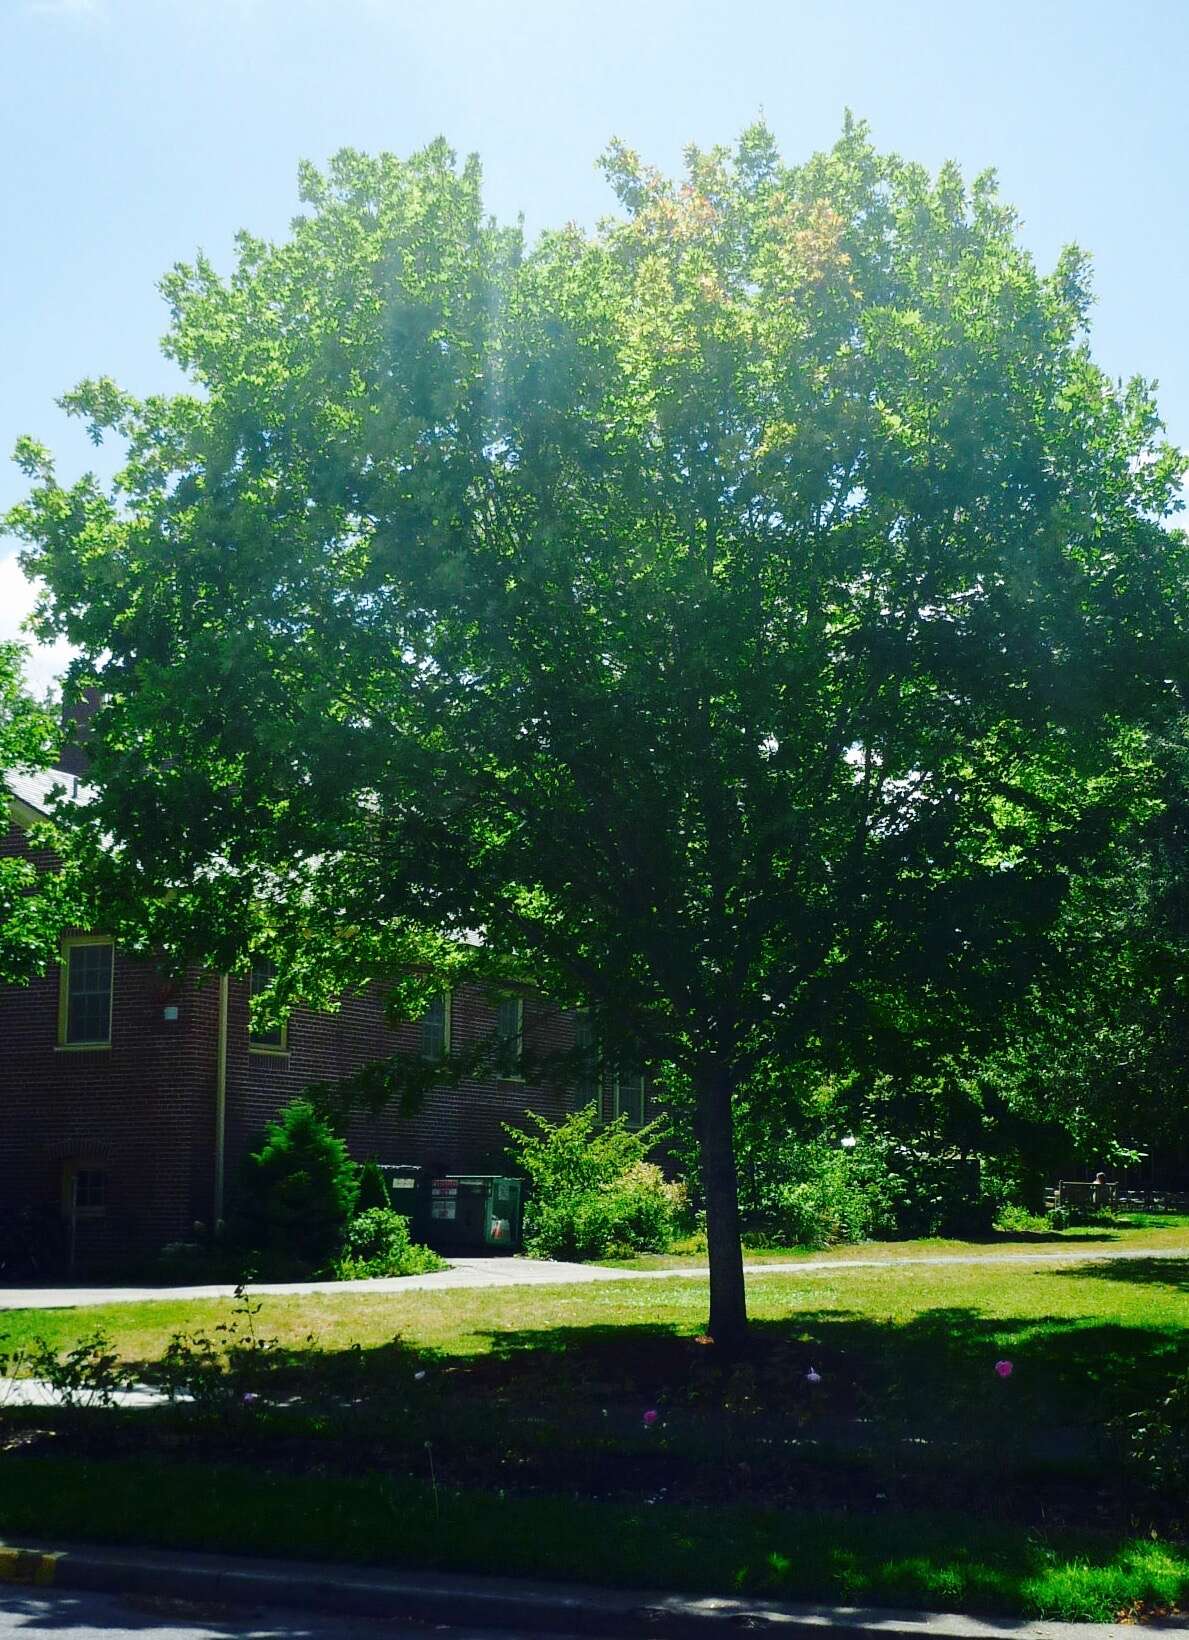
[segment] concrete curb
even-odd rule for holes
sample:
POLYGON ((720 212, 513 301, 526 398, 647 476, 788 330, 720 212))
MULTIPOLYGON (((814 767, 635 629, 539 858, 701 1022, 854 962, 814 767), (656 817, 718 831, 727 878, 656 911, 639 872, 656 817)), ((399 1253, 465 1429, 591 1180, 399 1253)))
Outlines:
MULTIPOLYGON (((443 1574, 390 1573, 385 1570, 199 1554, 77 1546, 48 1551, 25 1544, 0 1545, 0 1583, 118 1595, 137 1594, 199 1602, 297 1608, 309 1612, 439 1625, 518 1629, 540 1634, 600 1636, 604 1640, 707 1640, 742 1632, 768 1632, 779 1636, 812 1635, 818 1640, 1105 1640, 1109 1636, 1135 1640, 1136 1628, 1129 1625, 983 1619, 952 1614, 780 1603, 443 1574)), ((1172 1620, 1144 1626, 1152 1631, 1185 1636, 1189 1621, 1172 1620)))

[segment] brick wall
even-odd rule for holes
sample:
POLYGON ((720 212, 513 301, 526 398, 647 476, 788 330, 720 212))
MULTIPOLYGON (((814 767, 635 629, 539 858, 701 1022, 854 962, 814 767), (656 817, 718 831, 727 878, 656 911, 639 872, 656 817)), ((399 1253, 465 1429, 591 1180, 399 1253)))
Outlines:
MULTIPOLYGON (((77 1254, 80 1267, 117 1262, 193 1236, 196 1222, 209 1226, 213 1213, 218 987, 216 977, 192 972, 174 985, 154 964, 115 953, 111 1047, 69 1051, 58 1046, 59 973, 57 967, 25 987, 0 987, 0 1210, 61 1206, 64 1168, 85 1163, 108 1174, 107 1203, 102 1213, 77 1223, 77 1254)), ((266 1122, 311 1082, 337 1079, 376 1059, 420 1052, 420 1025, 387 1026, 379 989, 346 1000, 339 1012, 326 1015, 298 1008, 289 1019, 285 1053, 259 1053, 248 1046, 248 981, 236 978, 229 986, 225 1203, 230 1211, 242 1158, 258 1142, 266 1122)), ((456 1171, 501 1171, 507 1166, 503 1128, 530 1108, 556 1120, 576 1103, 572 1091, 491 1076, 432 1091, 414 1114, 402 1117, 393 1105, 376 1115, 353 1114, 347 1134, 353 1155, 456 1171)), ((479 987, 461 987, 452 997, 451 1040, 456 1053, 491 1035, 495 1027, 495 1005, 479 987)), ((574 1017, 526 996, 523 1025, 528 1055, 569 1050, 574 1042, 574 1017)), ((0 841, 2 853, 28 853, 24 833, 14 825, 0 841)), ((610 1090, 604 1094, 604 1114, 611 1115, 610 1090)))
MULTIPOLYGON (((190 1001, 196 983, 185 982, 175 1024, 165 1021, 166 980, 152 963, 135 961, 117 952, 113 969, 112 1042, 108 1049, 64 1049, 58 1046, 59 971, 56 965, 26 986, 0 987, 0 1204, 9 1212, 30 1205, 59 1208, 66 1166, 85 1163, 108 1174, 107 1204, 102 1214, 78 1221, 77 1247, 80 1264, 101 1263, 190 1234, 200 1196, 202 1169, 200 1147, 211 1150, 214 1022, 213 998, 190 1001)), ((1 845, 6 854, 24 851, 23 833, 12 827, 1 845)))
MULTIPOLYGON (((415 1055, 420 1051, 420 1025, 408 1024, 394 1030, 385 1024, 379 991, 346 1000, 338 1014, 317 1014, 297 1009, 289 1019, 286 1054, 254 1053, 247 1043, 247 983, 233 981, 230 989, 228 1077, 228 1178, 233 1181, 239 1161, 277 1110, 311 1082, 339 1078, 369 1062, 397 1053, 415 1055)), ((569 1090, 490 1076, 431 1091, 415 1113, 404 1117, 391 1105, 374 1117, 361 1112, 351 1116, 347 1138, 357 1159, 373 1155, 386 1162, 414 1163, 457 1171, 501 1171, 506 1168, 504 1122, 514 1122, 528 1107, 555 1120, 573 1106, 569 1090)), ((495 1006, 478 987, 461 987, 452 995, 451 1034, 453 1050, 458 1053, 490 1036, 495 1027, 495 1006)), ((573 1017, 530 997, 523 1004, 526 1051, 546 1053, 568 1050, 573 1046, 573 1017)))

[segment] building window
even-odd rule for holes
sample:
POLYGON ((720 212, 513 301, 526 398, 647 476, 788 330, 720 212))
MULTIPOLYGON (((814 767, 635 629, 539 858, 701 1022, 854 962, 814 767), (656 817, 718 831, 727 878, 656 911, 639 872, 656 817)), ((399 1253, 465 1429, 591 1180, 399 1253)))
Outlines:
MULTIPOLYGON (((282 1053, 287 1051, 288 1024, 286 1019, 271 1027, 251 1023, 250 1013, 249 1034, 249 1047, 251 1051, 266 1053, 282 1053)), ((259 960, 252 965, 250 977, 250 997, 252 1001, 265 992, 275 979, 277 971, 274 963, 259 960)))
POLYGON ((509 998, 499 1001, 497 1012, 498 1070, 505 1080, 523 1080, 523 1001, 519 998, 509 998))
POLYGON ((574 1034, 575 1058, 574 1104, 576 1109, 583 1109, 594 1104, 600 1117, 602 1116, 602 1080, 600 1058, 591 1015, 584 1011, 575 1016, 574 1034))
POLYGON ((109 939, 85 937, 64 941, 61 961, 58 1040, 62 1047, 109 1047, 111 1043, 113 968, 114 947, 109 939))
POLYGON ((90 1164, 68 1163, 63 1172, 62 1199, 63 1212, 68 1217, 100 1217, 106 1212, 108 1197, 108 1176, 105 1170, 90 1164))
POLYGON ((449 1056, 451 1043, 451 998, 449 992, 442 992, 434 998, 421 1018, 421 1056, 427 1060, 438 1061, 449 1056))
POLYGON ((624 1075, 619 1073, 615 1079, 615 1115, 626 1117, 629 1125, 635 1127, 643 1125, 645 1117, 645 1086, 643 1074, 624 1075))

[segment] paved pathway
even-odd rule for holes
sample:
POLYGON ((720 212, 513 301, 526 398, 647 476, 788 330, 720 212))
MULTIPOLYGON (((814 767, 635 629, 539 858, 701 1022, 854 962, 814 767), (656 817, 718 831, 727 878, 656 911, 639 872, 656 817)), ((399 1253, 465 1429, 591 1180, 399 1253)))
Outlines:
MULTIPOLYGON (((8 1593, 0 1607, 0 1637, 7 1640, 42 1640, 49 1633, 57 1640, 357 1640, 373 1634, 377 1640, 427 1640, 429 1625, 387 1620, 378 1615, 337 1619, 327 1614, 276 1607, 245 1606, 216 1599, 192 1601, 142 1595, 120 1596, 82 1591, 46 1594, 39 1592, 8 1593)), ((538 1633, 528 1630, 482 1630, 469 1626, 448 1629, 447 1640, 541 1640, 538 1633)))
POLYGON ((686 1595, 656 1589, 624 1589, 378 1567, 359 1567, 144 1549, 78 1545, 58 1551, 0 1545, 0 1563, 11 1580, 4 1601, 15 1617, 6 1626, 0 1605, 0 1636, 53 1632, 77 1640, 196 1640, 225 1635, 281 1640, 283 1636, 333 1640, 340 1635, 410 1636, 418 1630, 445 1634, 445 1640, 486 1640, 482 1631, 499 1628, 505 1640, 582 1635, 617 1640, 733 1640, 745 1629, 802 1640, 1123 1640, 1154 1631, 1185 1640, 1189 1630, 1183 1620, 1159 1621, 1143 1627, 970 1617, 948 1613, 782 1602, 738 1596, 686 1595))
MULTIPOLYGON (((646 1270, 616 1268, 514 1257, 475 1257, 452 1259, 449 1270, 418 1276, 342 1282, 256 1283, 248 1289, 253 1295, 345 1294, 355 1292, 378 1295, 440 1290, 587 1284, 601 1282, 681 1279, 706 1281, 705 1266, 646 1270)), ((939 1265, 1028 1265, 1189 1258, 1189 1242, 1181 1246, 1070 1247, 973 1254, 822 1258, 747 1264, 748 1278, 794 1274, 810 1277, 820 1272, 939 1265)), ((234 1295, 234 1285, 189 1286, 0 1288, 0 1309, 63 1309, 125 1303, 225 1298, 234 1295)))

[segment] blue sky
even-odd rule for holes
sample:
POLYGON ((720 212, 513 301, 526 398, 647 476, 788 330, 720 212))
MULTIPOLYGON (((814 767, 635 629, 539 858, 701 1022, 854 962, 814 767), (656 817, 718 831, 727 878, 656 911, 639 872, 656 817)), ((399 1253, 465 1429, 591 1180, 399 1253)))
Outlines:
MULTIPOLYGON (((1189 337, 1182 312, 1189 251, 1189 7, 1184 0, 945 0, 515 0, 499 5, 471 0, 0 0, 0 138, 3 144, 0 286, 0 510, 21 495, 22 480, 7 458, 18 433, 31 432, 56 450, 65 477, 102 462, 53 404, 80 377, 107 372, 136 392, 162 389, 176 380, 157 348, 165 314, 154 284, 170 264, 201 247, 226 266, 236 228, 280 236, 296 206, 296 163, 347 146, 405 152, 440 134, 484 159, 489 209, 503 217, 523 211, 530 229, 570 219, 592 223, 611 203, 594 162, 613 134, 667 169, 677 167, 685 142, 728 142, 762 110, 792 160, 833 141, 847 106, 871 122, 878 143, 933 166, 954 157, 969 174, 993 165, 1042 265, 1073 239, 1093 254, 1096 270, 1095 353, 1112 374, 1156 376, 1171 437, 1189 446, 1189 337)), ((10 634, 30 599, 0 539, 0 635, 10 634)), ((43 682, 57 658, 40 656, 33 676, 43 682)))

